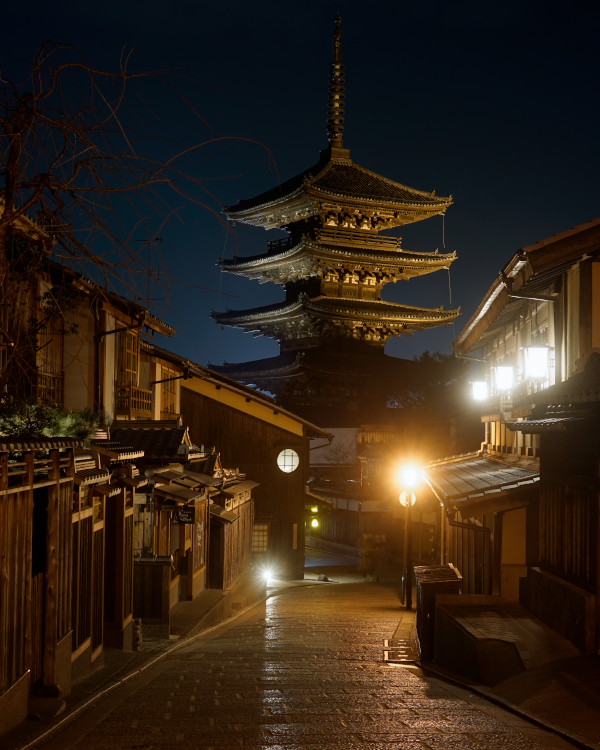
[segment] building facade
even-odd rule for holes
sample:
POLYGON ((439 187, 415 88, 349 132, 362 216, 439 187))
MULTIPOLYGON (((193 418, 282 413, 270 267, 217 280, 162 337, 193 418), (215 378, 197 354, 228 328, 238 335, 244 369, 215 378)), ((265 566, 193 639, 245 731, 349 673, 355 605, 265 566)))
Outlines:
POLYGON ((474 392, 479 397, 486 436, 479 450, 471 455, 448 459, 427 466, 427 478, 444 511, 445 529, 444 561, 454 563, 463 575, 463 593, 494 594, 523 604, 587 653, 597 653, 599 645, 599 539, 598 450, 595 436, 598 389, 597 359, 600 346, 600 220, 595 220, 521 249, 508 262, 455 342, 457 355, 474 358, 474 392))

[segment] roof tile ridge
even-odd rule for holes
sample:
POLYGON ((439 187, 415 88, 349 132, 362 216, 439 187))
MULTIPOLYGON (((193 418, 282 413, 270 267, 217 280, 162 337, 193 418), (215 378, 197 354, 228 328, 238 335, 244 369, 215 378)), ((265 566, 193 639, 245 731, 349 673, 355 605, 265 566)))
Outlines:
POLYGON ((380 180, 396 187, 400 187, 410 192, 418 194, 428 198, 436 198, 441 202, 453 201, 452 195, 448 196, 437 196, 435 190, 427 191, 414 188, 379 174, 370 169, 351 161, 351 163, 356 169, 380 180))

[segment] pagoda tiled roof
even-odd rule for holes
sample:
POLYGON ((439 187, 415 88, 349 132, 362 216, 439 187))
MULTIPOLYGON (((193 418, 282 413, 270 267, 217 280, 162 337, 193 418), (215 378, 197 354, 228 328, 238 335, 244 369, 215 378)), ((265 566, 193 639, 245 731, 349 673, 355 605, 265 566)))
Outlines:
POLYGON ((320 296, 312 298, 302 298, 293 302, 276 303, 246 310, 234 310, 221 313, 212 312, 212 317, 221 323, 232 325, 249 324, 253 322, 268 324, 270 318, 278 318, 302 314, 305 311, 336 318, 353 317, 365 317, 390 321, 407 322, 434 321, 438 324, 452 320, 460 314, 460 309, 447 310, 442 307, 436 308, 415 307, 382 300, 370 300, 320 296))
MULTIPOLYGON (((304 351, 285 351, 274 357, 237 363, 226 362, 217 368, 224 373, 234 373, 235 377, 245 380, 250 380, 255 377, 268 378, 284 378, 295 377, 302 373, 307 371, 336 374, 340 373, 340 361, 345 356, 327 346, 319 348, 311 349, 304 351)), ((419 365, 415 361, 394 357, 381 353, 381 356, 358 356, 350 354, 348 358, 352 360, 352 371, 356 373, 371 372, 375 366, 380 374, 389 370, 394 373, 405 372, 412 372, 419 365)))
POLYGON ((457 258, 456 253, 420 252, 406 250, 399 248, 394 251, 386 250, 379 250, 368 247, 319 243, 303 237, 298 242, 292 243, 280 252, 269 252, 253 256, 239 257, 221 261, 220 266, 233 273, 239 272, 259 266, 267 266, 280 263, 298 256, 310 253, 318 257, 324 254, 331 258, 339 257, 344 260, 356 259, 357 262, 364 260, 372 263, 422 266, 447 267, 457 258))
POLYGON ((331 158, 331 152, 327 150, 317 164, 278 186, 249 199, 241 200, 238 204, 226 208, 226 212, 231 219, 239 218, 247 211, 255 212, 262 207, 266 208, 307 193, 368 204, 384 204, 390 206, 408 206, 444 210, 452 204, 452 197, 435 196, 435 192, 423 191, 409 187, 371 171, 354 163, 347 152, 344 158, 331 158))

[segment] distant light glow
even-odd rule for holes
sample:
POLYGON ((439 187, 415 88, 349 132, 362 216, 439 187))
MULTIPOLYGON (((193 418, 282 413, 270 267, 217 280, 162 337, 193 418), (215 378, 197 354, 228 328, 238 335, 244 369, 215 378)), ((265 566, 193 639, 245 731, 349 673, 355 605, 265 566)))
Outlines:
POLYGON ((414 488, 419 484, 421 477, 421 471, 416 465, 405 465, 398 468, 397 481, 399 486, 406 489, 410 489, 414 488))
POLYGON ((273 582, 274 578, 274 569, 269 566, 264 566, 260 571, 260 576, 264 581, 268 585, 273 582))
POLYGON ((525 376, 529 378, 537 378, 546 379, 548 375, 548 369, 549 351, 548 347, 528 347, 524 349, 525 376))
POLYGON ((472 381, 472 396, 475 401, 485 401, 488 397, 488 385, 486 381, 472 381))
POLYGON ((514 384, 514 368, 511 366, 499 366, 495 368, 496 380, 496 386, 499 391, 508 391, 512 389, 514 384))
POLYGON ((319 522, 317 518, 312 518, 310 524, 312 528, 318 528, 319 526, 319 522))

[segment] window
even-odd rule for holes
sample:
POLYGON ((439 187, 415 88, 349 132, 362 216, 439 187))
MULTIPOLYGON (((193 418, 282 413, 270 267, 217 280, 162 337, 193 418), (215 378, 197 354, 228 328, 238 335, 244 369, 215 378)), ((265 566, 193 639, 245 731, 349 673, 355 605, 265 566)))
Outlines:
POLYGON ((268 553, 269 533, 269 524, 256 522, 253 526, 252 541, 251 550, 252 554, 268 553))
POLYGON ((277 458, 277 463, 280 470, 286 473, 290 473, 296 470, 299 464, 299 455, 294 449, 284 449, 279 454, 277 458))
POLYGON ((124 385, 138 385, 139 340, 138 332, 134 330, 127 330, 120 334, 121 339, 119 353, 119 382, 124 385))
POLYGON ((37 369, 37 398, 39 403, 46 404, 63 404, 64 378, 63 374, 64 322, 62 317, 51 317, 44 324, 38 334, 37 369))
POLYGON ((177 415, 177 403, 178 373, 165 367, 162 367, 161 378, 166 381, 162 383, 162 400, 161 413, 165 415, 177 415))

